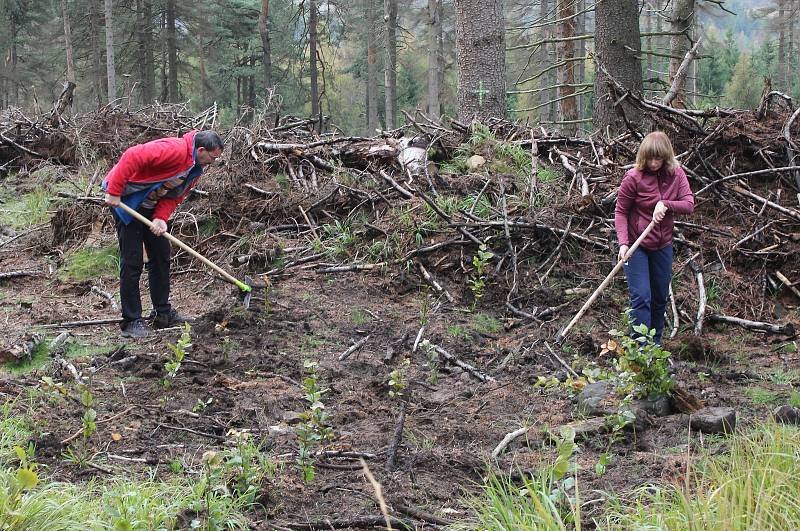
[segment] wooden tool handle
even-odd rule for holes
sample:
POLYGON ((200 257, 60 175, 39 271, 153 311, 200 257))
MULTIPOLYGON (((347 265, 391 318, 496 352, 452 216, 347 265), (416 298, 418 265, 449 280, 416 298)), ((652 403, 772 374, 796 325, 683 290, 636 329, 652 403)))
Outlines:
MULTIPOLYGON (((250 286, 240 281, 228 273, 223 269, 208 259, 168 232, 164 232, 162 235, 175 244, 198 259, 224 277, 228 281, 238 287, 243 291, 248 292, 251 290, 250 286)), ((122 202, 120 202, 119 207, 142 223, 149 227, 153 227, 153 222, 138 212, 122 202)))
POLYGON ((623 266, 651 231, 657 223, 653 219, 646 228, 629 249, 624 256, 615 266, 589 298, 580 310, 576 314, 570 322, 556 335, 555 341, 558 345, 563 342, 567 333, 583 315, 617 273, 623 266))

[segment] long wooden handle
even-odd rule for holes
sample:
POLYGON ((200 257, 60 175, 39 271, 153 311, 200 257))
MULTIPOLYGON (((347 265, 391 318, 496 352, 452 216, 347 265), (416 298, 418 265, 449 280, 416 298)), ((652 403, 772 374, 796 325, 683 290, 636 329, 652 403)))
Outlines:
POLYGON ((615 266, 589 298, 575 315, 571 321, 556 335, 555 342, 559 344, 564 341, 567 333, 582 316, 618 272, 632 255, 656 224, 655 220, 652 220, 646 228, 629 249, 624 256, 615 266))
MULTIPOLYGON (((175 244, 217 272, 228 281, 238 287, 243 291, 247 292, 251 291, 251 287, 235 278, 217 265, 168 232, 164 232, 162 235, 175 244)), ((138 212, 122 202, 120 202, 119 207, 142 223, 149 227, 154 226, 153 222, 138 212)))

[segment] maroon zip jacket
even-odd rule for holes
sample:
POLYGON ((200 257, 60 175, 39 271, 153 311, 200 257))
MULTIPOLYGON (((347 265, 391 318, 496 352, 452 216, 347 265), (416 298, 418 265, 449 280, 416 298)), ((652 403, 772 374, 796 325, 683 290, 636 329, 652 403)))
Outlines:
POLYGON ((664 218, 653 229, 640 245, 648 250, 659 250, 672 243, 674 220, 674 214, 691 214, 694 209, 694 198, 685 173, 679 165, 670 172, 662 170, 656 173, 638 170, 634 168, 626 172, 618 192, 615 211, 615 228, 620 246, 625 245, 630 246, 641 234, 651 221, 657 201, 663 201, 668 210, 664 218))

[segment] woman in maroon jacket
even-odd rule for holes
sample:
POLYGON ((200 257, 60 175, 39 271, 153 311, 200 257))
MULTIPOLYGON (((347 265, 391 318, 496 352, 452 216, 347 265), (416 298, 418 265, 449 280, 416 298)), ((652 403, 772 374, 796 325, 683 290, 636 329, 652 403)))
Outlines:
POLYGON ((623 258, 632 243, 640 236, 651 220, 655 220, 656 225, 625 264, 624 268, 629 287, 633 324, 645 324, 650 330, 655 329, 655 342, 660 345, 665 319, 665 310, 671 280, 673 255, 672 236, 675 214, 692 214, 694 207, 694 199, 686 175, 676 159, 670 140, 663 132, 653 132, 646 136, 639 147, 634 167, 625 174, 618 193, 615 211, 615 227, 620 247, 619 260, 623 258))

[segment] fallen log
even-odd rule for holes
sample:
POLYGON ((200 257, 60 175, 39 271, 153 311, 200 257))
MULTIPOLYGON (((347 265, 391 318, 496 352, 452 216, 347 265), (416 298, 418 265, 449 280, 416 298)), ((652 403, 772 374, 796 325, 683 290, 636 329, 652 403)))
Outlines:
POLYGON ((796 333, 792 324, 788 323, 781 325, 770 323, 750 320, 734 317, 718 314, 709 314, 706 319, 712 322, 718 322, 738 325, 750 330, 761 331, 779 335, 794 336, 796 333))

